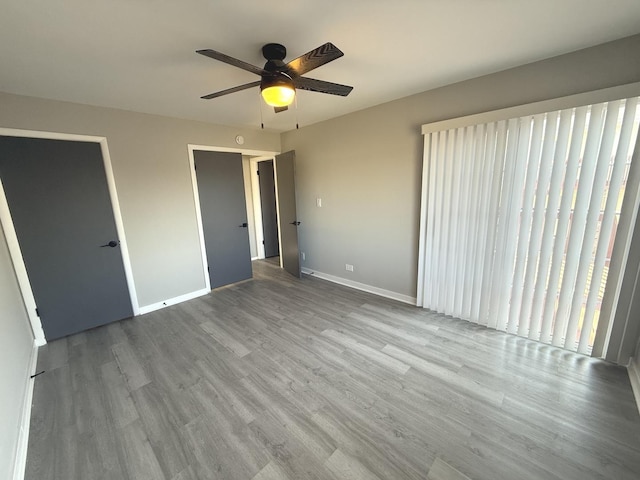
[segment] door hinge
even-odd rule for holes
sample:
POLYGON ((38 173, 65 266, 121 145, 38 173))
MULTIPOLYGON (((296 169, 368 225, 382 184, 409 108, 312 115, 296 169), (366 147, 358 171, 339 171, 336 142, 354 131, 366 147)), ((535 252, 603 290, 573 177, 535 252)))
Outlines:
POLYGON ((263 246, 265 243, 265 242, 263 239, 262 242, 263 246))
POLYGON ((260 170, 256 171, 257 175, 260 175, 259 171, 260 170))
POLYGON ((210 268, 208 265, 207 269, 210 274, 210 268))
POLYGON ((40 317, 39 309, 37 307, 35 310, 37 316, 40 317))

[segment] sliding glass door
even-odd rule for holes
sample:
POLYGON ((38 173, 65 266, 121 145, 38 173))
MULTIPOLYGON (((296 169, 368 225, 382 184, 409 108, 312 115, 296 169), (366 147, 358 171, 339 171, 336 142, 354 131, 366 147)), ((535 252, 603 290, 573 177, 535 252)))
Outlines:
POLYGON ((615 242, 628 240, 615 237, 622 207, 636 209, 637 205, 622 205, 640 120, 638 97, 620 100, 433 131, 425 134, 422 244, 418 299, 425 308, 546 343, 587 354, 591 353, 607 284, 611 255, 615 242))

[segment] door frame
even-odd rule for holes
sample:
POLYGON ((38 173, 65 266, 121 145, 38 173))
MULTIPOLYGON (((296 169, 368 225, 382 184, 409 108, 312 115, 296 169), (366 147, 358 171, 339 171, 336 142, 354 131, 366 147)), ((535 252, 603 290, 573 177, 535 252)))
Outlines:
MULTIPOLYGON (((254 210, 254 217, 258 259, 265 259, 266 257, 263 241, 264 241, 264 233, 262 219, 262 207, 260 195, 260 188, 258 176, 258 164, 263 161, 272 161, 274 170, 274 185, 276 189, 276 204, 277 202, 277 185, 275 185, 276 175, 276 162, 275 155, 270 156, 250 157, 252 195, 254 210)), ((278 232, 278 238, 280 238, 280 227, 278 222, 277 226, 278 232)), ((277 214, 279 215, 278 205, 276 207, 277 214)), ((279 254, 281 253, 280 246, 279 248, 279 254)))
MULTIPOLYGON (((140 311, 130 258, 110 156, 106 137, 52 132, 5 128, 0 127, 0 136, 5 136, 83 142, 97 143, 100 145, 113 214, 120 245, 126 280, 134 316, 139 315, 140 311)), ((20 290, 37 346, 42 346, 47 344, 41 320, 36 314, 36 302, 26 268, 2 183, 0 178, 0 223, 3 229, 20 290)))
POLYGON ((205 145, 191 144, 187 145, 188 151, 189 165, 191 174, 192 186, 200 246, 204 280, 207 293, 211 291, 211 285, 207 267, 208 267, 208 261, 206 253, 202 218, 195 166, 194 151, 210 151, 232 153, 239 153, 242 155, 257 157, 265 157, 262 159, 267 159, 274 158, 279 152, 273 151, 257 150, 229 147, 221 147, 205 145))

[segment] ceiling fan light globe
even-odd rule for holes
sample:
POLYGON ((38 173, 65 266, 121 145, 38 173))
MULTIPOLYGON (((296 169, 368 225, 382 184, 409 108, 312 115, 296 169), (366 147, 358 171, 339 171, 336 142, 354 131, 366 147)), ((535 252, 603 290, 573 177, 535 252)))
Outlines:
POLYGON ((286 85, 275 85, 266 87, 261 90, 261 94, 266 104, 273 107, 283 107, 291 105, 295 96, 295 89, 286 85))

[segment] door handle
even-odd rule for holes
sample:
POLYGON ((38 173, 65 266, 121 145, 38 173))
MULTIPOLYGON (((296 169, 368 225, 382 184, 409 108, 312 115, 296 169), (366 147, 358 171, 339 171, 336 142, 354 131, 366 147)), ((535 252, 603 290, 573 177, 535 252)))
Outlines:
POLYGON ((246 228, 248 227, 248 223, 245 222, 238 226, 240 228, 246 228))
POLYGON ((118 246, 119 242, 112 240, 107 243, 108 244, 100 245, 100 247, 109 247, 113 248, 117 246, 118 246))
POLYGON ((295 225, 296 226, 300 225, 301 222, 297 221, 290 222, 291 225, 295 225))

